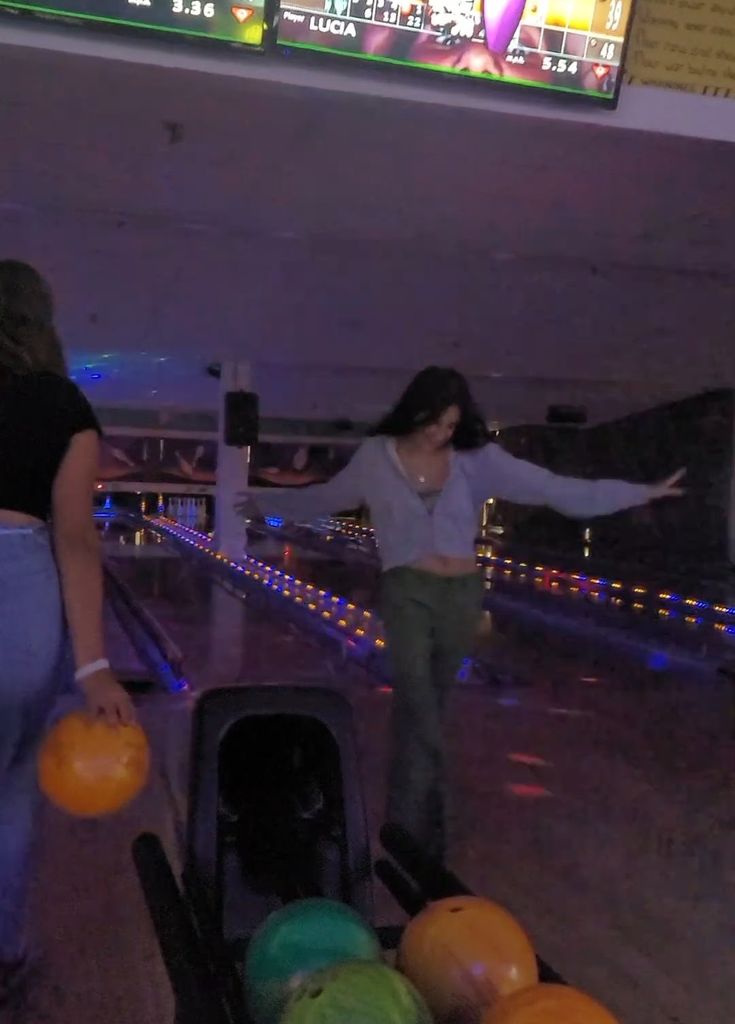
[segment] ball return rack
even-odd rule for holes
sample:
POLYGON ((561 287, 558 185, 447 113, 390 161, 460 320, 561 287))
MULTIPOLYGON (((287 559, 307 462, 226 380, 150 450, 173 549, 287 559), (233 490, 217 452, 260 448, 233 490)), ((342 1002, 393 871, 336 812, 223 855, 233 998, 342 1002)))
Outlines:
MULTIPOLYGON (((143 833, 132 843, 133 858, 174 996, 174 1024, 252 1024, 243 993, 242 964, 250 937, 269 913, 292 900, 316 896, 344 901, 369 921, 373 919, 373 883, 380 880, 409 919, 433 900, 472 893, 452 872, 426 855, 409 834, 393 824, 382 827, 380 838, 383 853, 373 865, 351 711, 348 701, 332 690, 300 686, 274 685, 213 690, 201 697, 194 712, 190 757, 188 811, 180 882, 157 834, 143 833)), ((384 950, 396 950, 403 926, 377 928, 384 950)), ((540 981, 565 983, 558 973, 538 958, 540 981)))

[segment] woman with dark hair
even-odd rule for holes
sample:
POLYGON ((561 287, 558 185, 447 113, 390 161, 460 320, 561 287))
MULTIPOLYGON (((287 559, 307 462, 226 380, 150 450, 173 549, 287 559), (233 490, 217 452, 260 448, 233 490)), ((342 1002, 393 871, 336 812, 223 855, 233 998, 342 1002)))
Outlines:
POLYGON ((607 515, 664 498, 679 496, 681 472, 653 486, 610 480, 582 480, 563 477, 514 457, 493 442, 464 377, 453 369, 430 367, 417 375, 398 402, 359 449, 350 464, 327 484, 295 490, 261 493, 243 503, 241 510, 303 519, 368 505, 383 567, 380 604, 394 673, 394 695, 387 820, 405 826, 434 857, 445 856, 445 776, 443 726, 447 696, 465 657, 469 654, 479 625, 484 587, 476 565, 475 542, 481 510, 490 496, 523 504, 548 506, 568 516, 584 518, 607 515))
POLYGON ((101 565, 92 513, 92 498, 98 459, 98 424, 86 399, 66 376, 65 360, 53 321, 53 300, 47 284, 33 268, 15 260, 0 261, 0 1006, 7 1002, 22 982, 27 958, 26 903, 37 805, 36 750, 56 698, 67 682, 67 625, 73 650, 76 680, 90 712, 113 723, 130 721, 134 715, 129 697, 110 672, 103 640, 101 565))

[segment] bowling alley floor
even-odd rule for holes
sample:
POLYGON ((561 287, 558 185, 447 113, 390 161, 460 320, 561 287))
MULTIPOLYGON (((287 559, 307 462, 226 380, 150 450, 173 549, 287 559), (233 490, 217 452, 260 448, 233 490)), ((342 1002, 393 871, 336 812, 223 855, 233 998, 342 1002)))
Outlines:
MULTIPOLYGON (((601 649, 575 635, 555 636, 535 619, 496 614, 482 654, 502 667, 487 685, 457 686, 449 729, 454 794, 452 868, 479 892, 503 902, 525 923, 540 953, 573 983, 585 987, 617 1013, 622 1024, 731 1024, 735 1017, 735 826, 731 692, 707 667, 674 662, 652 668, 627 650, 601 649)), ((68 1024, 101 1020, 108 1024, 169 1024, 172 1018, 168 986, 130 862, 129 842, 143 828, 159 832, 174 859, 183 814, 188 716, 196 692, 214 685, 288 681, 336 687, 353 702, 372 829, 379 826, 384 784, 384 745, 391 693, 315 635, 309 635, 256 600, 241 600, 182 560, 161 556, 115 561, 117 569, 184 652, 193 694, 155 694, 140 699, 141 715, 153 745, 157 764, 149 791, 132 807, 108 822, 73 822, 47 808, 44 817, 42 854, 35 895, 41 956, 38 978, 27 1008, 10 1019, 13 1024, 68 1024)), ((113 648, 119 668, 138 671, 133 653, 119 637, 113 648)), ((378 898, 380 922, 397 917, 387 898, 378 898)), ((340 577, 349 584, 349 566, 340 577)))

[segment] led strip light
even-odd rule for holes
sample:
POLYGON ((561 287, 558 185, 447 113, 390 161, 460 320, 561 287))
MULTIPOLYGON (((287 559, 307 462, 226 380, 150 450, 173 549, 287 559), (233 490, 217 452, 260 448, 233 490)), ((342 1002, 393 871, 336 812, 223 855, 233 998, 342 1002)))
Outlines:
MULTIPOLYGON (((489 553, 480 544, 478 561, 498 569, 506 576, 516 575, 522 583, 533 575, 533 582, 561 592, 562 583, 572 593, 582 593, 593 598, 609 600, 615 606, 624 607, 627 603, 634 612, 642 612, 655 603, 658 616, 663 619, 675 619, 681 617, 686 624, 692 626, 711 626, 716 632, 730 636, 735 635, 735 607, 691 596, 685 596, 666 590, 657 591, 641 584, 631 584, 540 565, 535 565, 489 553), (698 612, 708 612, 715 617, 715 621, 703 618, 698 612), (628 600, 622 599, 621 594, 627 594, 628 600), (683 608, 680 614, 676 606, 683 608)), ((370 528, 331 519, 321 521, 334 535, 343 535, 351 539, 373 541, 373 532, 370 528)), ((334 539, 327 534, 326 540, 334 539)))
POLYGON ((146 517, 146 521, 151 525, 170 534, 205 555, 286 598, 339 629, 353 642, 368 645, 382 652, 387 643, 381 634, 378 620, 372 613, 328 591, 317 587, 257 559, 247 556, 237 562, 216 549, 211 536, 162 517, 146 517))

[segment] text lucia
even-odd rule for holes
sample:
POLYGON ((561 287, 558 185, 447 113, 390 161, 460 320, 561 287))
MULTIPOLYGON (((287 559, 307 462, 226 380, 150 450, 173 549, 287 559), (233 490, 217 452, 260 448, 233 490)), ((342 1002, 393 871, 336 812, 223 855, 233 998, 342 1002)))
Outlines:
MULTIPOLYGON (((308 24, 309 30, 320 34, 328 34, 356 38, 357 34, 356 27, 352 22, 337 18, 321 15, 310 15, 308 24)), ((305 21, 305 16, 286 11, 282 15, 284 21, 290 21, 301 24, 305 21)))

